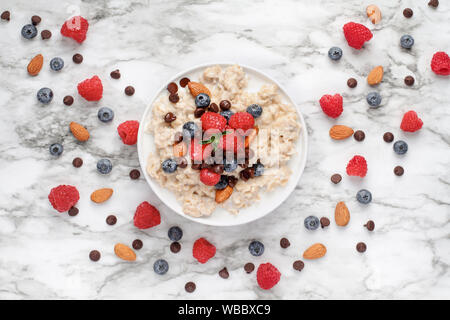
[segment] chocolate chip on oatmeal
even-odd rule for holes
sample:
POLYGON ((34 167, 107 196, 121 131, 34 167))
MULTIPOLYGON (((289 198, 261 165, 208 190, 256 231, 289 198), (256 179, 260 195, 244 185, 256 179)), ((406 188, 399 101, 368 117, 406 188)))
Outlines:
POLYGON ((176 116, 171 112, 169 112, 164 116, 164 120, 166 123, 170 123, 176 120, 176 116))
POLYGON ((93 261, 96 262, 100 259, 101 255, 99 251, 95 250, 92 250, 89 254, 90 261, 91 260, 93 261))
POLYGON ((220 105, 220 109, 224 111, 227 110, 229 110, 231 107, 231 103, 227 100, 222 100, 219 105, 220 105))
POLYGON ((72 59, 74 63, 78 64, 82 63, 83 59, 83 56, 81 54, 77 53, 73 55, 72 59))
POLYGON ((3 20, 10 21, 10 11, 4 11, 3 13, 2 11, 1 18, 3 20))
POLYGON ((219 276, 224 279, 228 279, 229 277, 229 273, 226 267, 225 267, 219 271, 219 276))
POLYGON ((187 282, 185 285, 185 290, 189 293, 191 293, 195 291, 196 289, 196 284, 193 282, 187 282))
POLYGON ((336 173, 337 174, 333 174, 331 177, 331 181, 335 184, 337 184, 342 180, 342 176, 341 175, 336 173))
POLYGON ((72 163, 75 168, 78 168, 82 166, 83 164, 83 160, 81 158, 77 157, 73 159, 72 163))
POLYGON ((413 77, 409 75, 404 78, 404 83, 409 86, 412 86, 413 85, 415 81, 414 77, 413 77))
POLYGON ((135 90, 133 86, 127 86, 124 91, 126 95, 131 96, 135 93, 135 90))
POLYGON ((173 93, 175 94, 170 94, 169 97, 169 101, 173 103, 177 103, 179 101, 179 97, 177 93, 173 93))
POLYGON ((181 250, 181 246, 179 242, 173 242, 172 244, 171 242, 170 249, 172 253, 177 253, 181 250))
POLYGON ((355 88, 357 85, 357 80, 354 78, 349 78, 347 81, 347 83, 348 87, 353 88, 355 88))
POLYGON ((79 213, 79 209, 75 207, 71 207, 68 212, 68 215, 71 216, 75 216, 79 213))
POLYGON ((402 176, 404 174, 404 170, 402 166, 396 166, 394 169, 394 174, 398 176, 402 176))
POLYGON ((191 167, 193 170, 198 170, 202 169, 202 165, 204 164, 193 163, 192 162, 191 167))
POLYGON ((117 69, 113 71, 110 74, 111 78, 115 79, 119 79, 121 76, 120 71, 117 69))
POLYGON ((428 4, 428 5, 432 7, 437 8, 439 4, 439 1, 437 0, 430 0, 428 4))
POLYGON ((136 250, 140 250, 143 246, 143 242, 139 239, 135 239, 132 243, 132 247, 136 250))
POLYGON ((367 247, 365 243, 361 242, 359 242, 356 247, 356 250, 361 253, 366 251, 367 247))
POLYGON ((178 89, 178 87, 176 83, 172 82, 168 84, 167 89, 171 94, 177 93, 178 89))
POLYGON ((183 136, 181 132, 176 132, 174 136, 174 141, 175 143, 179 143, 179 142, 183 141, 183 136))
POLYGON ((112 215, 109 215, 106 219, 106 223, 109 225, 115 225, 117 221, 117 220, 116 216, 112 215))
POLYGON ((321 227, 324 228, 329 226, 330 224, 330 220, 328 218, 324 217, 323 216, 320 220, 321 227))
POLYGON ((282 238, 280 241, 280 246, 285 249, 289 247, 290 245, 290 241, 286 238, 282 238))
POLYGON ((34 26, 38 25, 41 21, 41 18, 39 16, 35 15, 34 15, 31 17, 31 21, 34 26))
POLYGON ((181 79, 179 83, 180 83, 180 86, 184 88, 185 87, 187 86, 190 81, 190 79, 185 77, 181 79))
POLYGON ((293 268, 298 271, 302 271, 302 270, 304 267, 304 262, 300 260, 298 260, 293 263, 293 268))
POLYGON ((69 96, 65 96, 63 99, 63 103, 68 106, 71 106, 73 104, 74 100, 74 98, 72 96, 68 95, 69 96))
POLYGON ((228 176, 228 184, 231 188, 235 188, 234 187, 237 183, 238 182, 238 178, 237 178, 234 176, 228 176))
POLYGON ((253 272, 255 268, 255 265, 252 263, 248 263, 244 265, 244 270, 247 271, 245 272, 249 274, 253 272))
POLYGON ((140 171, 136 169, 134 169, 130 171, 129 175, 131 179, 135 180, 139 178, 140 176, 140 171))
POLYGON ((370 220, 363 226, 366 227, 369 231, 373 231, 375 227, 375 225, 374 221, 370 220))
POLYGON ((403 13, 404 17, 409 18, 411 18, 413 15, 413 10, 410 8, 405 8, 403 11, 403 13))
POLYGON ((390 132, 386 132, 385 134, 384 132, 383 139, 384 141, 388 143, 392 142, 394 139, 394 135, 390 132))
POLYGON ((354 139, 357 141, 363 141, 365 138, 365 133, 361 130, 357 130, 354 134, 354 139))
POLYGON ((220 112, 219 111, 219 106, 215 103, 211 103, 209 107, 208 106, 208 111, 216 113, 220 112))
POLYGON ((188 164, 188 162, 186 158, 184 157, 177 157, 176 160, 177 164, 179 168, 186 168, 188 164))
POLYGON ((205 113, 205 109, 201 108, 196 108, 194 112, 194 114, 195 118, 199 118, 205 113))
POLYGON ((218 174, 222 174, 224 171, 224 165, 222 164, 217 164, 213 166, 213 171, 218 174))
POLYGON ((49 30, 45 30, 41 31, 41 38, 44 40, 50 39, 52 35, 51 31, 49 30))
POLYGON ((239 175, 242 180, 246 181, 250 180, 249 179, 254 177, 254 169, 249 167, 250 168, 245 168, 245 169, 239 172, 239 175))

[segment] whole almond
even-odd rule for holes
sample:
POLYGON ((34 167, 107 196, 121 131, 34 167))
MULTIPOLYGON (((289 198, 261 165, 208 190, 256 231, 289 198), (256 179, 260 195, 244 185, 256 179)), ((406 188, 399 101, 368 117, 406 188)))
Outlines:
POLYGON ((383 68, 382 66, 378 66, 374 68, 373 68, 369 74, 367 78, 367 81, 369 85, 375 85, 379 84, 382 80, 384 72, 383 68))
POLYGON ((376 24, 380 22, 382 18, 380 9, 375 5, 369 5, 366 9, 366 11, 367 15, 373 24, 376 24))
POLYGON ((221 203, 228 199, 231 195, 233 191, 233 188, 228 185, 227 187, 221 190, 216 190, 215 199, 216 203, 221 203))
POLYGON ((27 72, 28 70, 29 75, 34 76, 38 75, 43 65, 43 56, 40 54, 38 54, 30 61, 27 67, 27 72))
POLYGON ((80 141, 86 141, 89 139, 90 135, 87 129, 80 124, 75 122, 71 122, 70 125, 70 130, 76 139, 80 141))
POLYGON ((96 203, 102 203, 106 201, 111 197, 113 193, 113 189, 109 188, 104 188, 94 191, 91 195, 91 200, 96 203))
POLYGON ((315 243, 317 244, 314 244, 304 251, 303 256, 303 258, 308 259, 315 259, 323 257, 326 253, 327 251, 326 246, 320 243, 315 243))
POLYGON ((353 129, 344 125, 335 125, 329 129, 329 134, 332 139, 338 140, 342 140, 347 138, 353 135, 354 132, 353 129))
POLYGON ((120 258, 127 261, 135 261, 136 259, 136 255, 132 249, 125 245, 121 243, 119 243, 115 245, 114 250, 115 254, 120 258))
POLYGON ((211 93, 209 89, 207 87, 200 83, 191 81, 191 82, 188 83, 188 87, 190 91, 190 92, 195 98, 198 94, 203 93, 204 93, 211 97, 211 93))
POLYGON ((344 202, 340 201, 342 202, 337 203, 335 210, 335 221, 338 226, 346 226, 348 223, 350 219, 350 214, 348 209, 344 202))

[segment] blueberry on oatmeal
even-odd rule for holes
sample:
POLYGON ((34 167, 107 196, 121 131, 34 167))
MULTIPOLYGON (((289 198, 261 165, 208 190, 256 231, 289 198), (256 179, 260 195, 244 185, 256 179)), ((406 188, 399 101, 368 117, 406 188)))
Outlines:
POLYGON ((207 108, 210 104, 211 101, 209 96, 208 95, 204 93, 199 93, 195 99, 195 105, 199 108, 207 108))
POLYGON ((230 117, 235 113, 229 110, 223 110, 225 111, 221 111, 220 114, 221 115, 228 121, 229 121, 230 117))
POLYGON ((164 172, 167 173, 172 173, 176 171, 178 166, 176 161, 173 159, 166 159, 162 164, 161 166, 164 172))
POLYGON ((196 123, 189 121, 190 122, 186 122, 183 126, 183 137, 187 140, 193 139, 195 135, 195 134, 199 129, 196 123))
POLYGON ((215 189, 220 190, 225 189, 228 185, 228 176, 224 175, 221 175, 219 182, 215 185, 215 189))
POLYGON ((249 106, 248 106, 246 110, 249 113, 256 119, 256 118, 260 117, 263 111, 261 106, 257 104, 253 104, 249 106))

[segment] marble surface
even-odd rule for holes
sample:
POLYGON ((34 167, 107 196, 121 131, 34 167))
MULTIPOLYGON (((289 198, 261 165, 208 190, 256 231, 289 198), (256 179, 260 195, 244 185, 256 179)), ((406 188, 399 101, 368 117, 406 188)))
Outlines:
POLYGON ((373 26, 364 13, 369 1, 283 1, 277 0, 243 1, 163 1, 145 0, 123 1, 45 1, 1 0, 0 11, 11 10, 11 22, 0 21, 0 66, 0 299, 216 299, 336 299, 450 299, 450 225, 450 126, 450 78, 433 75, 429 65, 434 51, 450 51, 450 4, 444 0, 436 10, 427 6, 427 1, 376 0, 384 18, 379 25, 373 26), (250 65, 263 70, 283 83, 298 104, 308 124, 310 149, 306 169, 296 189, 281 207, 257 222, 232 228, 209 227, 191 222, 171 212, 157 199, 143 179, 134 182, 127 176, 130 170, 139 166, 136 148, 123 145, 116 134, 116 126, 124 120, 139 119, 155 90, 170 76, 192 65, 216 61, 231 61, 250 65), (47 200, 49 189, 60 184, 73 184, 80 190, 79 214, 75 217, 56 213, 47 200), (337 201, 346 201, 352 215, 351 223, 343 229, 334 225, 310 233, 303 226, 303 219, 310 214, 332 218, 337 201), (243 269, 245 262, 271 262, 282 272, 281 282, 270 291, 260 290, 256 282, 256 273, 246 274, 243 269), (132 218, 136 205, 145 200, 155 204, 162 213, 162 224, 145 232, 133 227, 132 218), (360 52, 350 49, 343 38, 342 25, 349 21, 363 23, 373 31, 374 37, 360 52), (81 45, 58 34, 61 23, 73 14, 81 14, 89 20, 90 26, 86 41, 81 45), (371 90, 365 82, 366 75, 376 64, 385 67, 385 79, 376 89, 383 97, 382 108, 369 110, 364 96, 371 90), (104 97, 99 103, 88 103, 76 94, 76 83, 96 73, 104 81, 104 97), (341 93, 344 98, 344 112, 338 121, 325 117, 317 102, 325 93, 341 93), (193 242, 202 235, 218 247, 215 258, 202 266, 190 255, 193 242), (54 33, 50 40, 24 40, 19 31, 34 13, 42 16, 38 30, 49 29, 54 33), (326 243, 328 252, 325 258, 306 262, 301 274, 292 268, 293 261, 299 259, 304 249, 314 242, 326 243), (350 139, 336 143, 328 137, 328 129, 338 122, 366 132, 363 143, 350 139), (114 255, 113 246, 118 242, 129 244, 138 237, 145 243, 134 263, 121 261, 114 255), (345 175, 346 162, 355 154, 365 155, 370 170, 364 179, 354 179, 345 175), (413 134, 405 134, 399 129, 402 113, 415 109, 424 121, 423 130, 413 134), (397 156, 381 136, 387 131, 408 142, 410 150, 404 157, 397 156), (67 129, 70 121, 79 121, 90 129, 92 137, 87 143, 77 143, 67 129), (170 253, 167 229, 178 224, 184 231, 181 253, 170 253), (89 200, 90 192, 101 187, 113 187, 116 193, 106 204, 96 205, 89 200), (40 52, 45 56, 45 65, 38 77, 29 77, 25 70, 29 59, 40 52), (56 93, 53 102, 47 106, 40 105, 35 98, 36 91, 46 85, 56 93), (96 114, 100 106, 110 106, 116 113, 112 124, 99 123, 96 114), (96 171, 96 161, 103 157, 110 158, 114 165, 111 175, 101 176, 96 171), (251 239, 260 239, 266 246, 262 257, 252 257, 246 249, 251 239), (372 191, 374 201, 366 207, 355 201, 356 192, 363 187, 372 191), (167 275, 158 276, 151 269, 157 258, 165 258, 171 266, 167 275), (60 73, 51 72, 47 64, 53 56, 61 56, 67 64, 60 73), (399 37, 407 32, 416 39, 411 51, 400 49, 399 37), (326 56, 330 46, 340 46, 345 54, 336 64, 326 56), (56 159, 48 154, 48 145, 60 141, 65 147, 64 153, 56 159), (89 261, 88 254, 93 248, 102 252, 102 259, 96 263, 89 261), (330 176, 337 171, 345 177, 338 186, 330 183, 330 176), (186 281, 195 281, 198 289, 190 295, 184 291, 186 281), (116 226, 108 226, 104 220, 111 212, 119 218, 116 226), (363 255, 355 251, 355 244, 363 240, 369 248, 363 255), (75 65, 70 59, 76 51, 84 55, 83 64, 75 65), (413 87, 406 87, 402 80, 409 73, 417 79, 413 87), (69 108, 61 102, 66 94, 74 95, 75 103, 69 108), (130 98, 122 92, 127 84, 136 87, 136 94, 130 98), (371 234, 362 226, 369 219, 375 220, 376 228, 371 234), (121 69, 122 79, 113 81, 108 74, 116 68, 121 69), (77 170, 71 164, 73 157, 83 157, 84 165, 77 170), (405 175, 397 178, 392 171, 397 164, 405 168, 405 175), (288 237, 292 246, 281 250, 279 243, 281 237, 288 237), (415 12, 411 19, 403 18, 402 10, 410 6, 415 12), (217 275, 225 265, 231 276, 226 281, 217 275), (346 87, 349 76, 359 80, 356 89, 346 87))

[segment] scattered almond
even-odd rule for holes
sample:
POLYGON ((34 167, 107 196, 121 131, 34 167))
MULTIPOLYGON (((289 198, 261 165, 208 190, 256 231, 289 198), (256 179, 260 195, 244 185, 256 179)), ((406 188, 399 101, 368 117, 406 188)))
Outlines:
POLYGON ((89 139, 90 135, 87 129, 80 124, 75 122, 71 122, 70 125, 70 130, 76 139, 80 141, 86 141, 89 139))
POLYGON ((106 201, 111 197, 113 193, 113 189, 109 188, 104 188, 94 191, 91 195, 91 200, 96 203, 102 203, 106 201))
POLYGON ((125 245, 121 243, 119 243, 115 245, 114 250, 115 254, 120 258, 127 261, 135 261, 136 259, 136 255, 132 249, 125 245))
POLYGON ((201 83, 193 82, 192 81, 188 83, 188 87, 190 91, 190 92, 195 98, 198 94, 203 93, 204 93, 211 97, 211 93, 209 89, 201 83))
POLYGON ((216 203, 221 203, 228 199, 231 195, 233 191, 233 189, 231 186, 227 186, 227 187, 221 190, 216 190, 215 199, 216 203))
POLYGON ((329 129, 329 134, 332 139, 338 140, 342 140, 347 138, 353 135, 354 132, 353 129, 344 125, 335 125, 329 129))
POLYGON ((344 202, 340 201, 336 206, 335 211, 335 221, 338 226, 346 226, 348 223, 350 219, 350 214, 348 209, 344 202))
POLYGON ((250 144, 256 137, 259 131, 259 128, 256 126, 255 126, 249 135, 245 137, 245 148, 248 148, 250 144))
POLYGON ((311 246, 306 250, 305 250, 303 254, 303 258, 308 259, 315 259, 323 257, 326 253, 327 251, 326 246, 320 243, 316 243, 311 246))
POLYGON ((367 78, 367 81, 369 85, 375 85, 379 84, 382 80, 384 72, 383 68, 382 66, 378 66, 374 68, 373 68, 369 74, 367 78))
POLYGON ((30 61, 27 67, 27 72, 28 70, 29 75, 34 76, 38 75, 43 65, 43 56, 40 54, 38 54, 30 61))
POLYGON ((380 9, 375 5, 369 5, 366 9, 366 11, 367 15, 373 24, 376 24, 380 22, 382 18, 380 9))
POLYGON ((182 157, 186 155, 187 151, 187 145, 184 141, 177 143, 173 145, 173 153, 174 157, 182 157))

